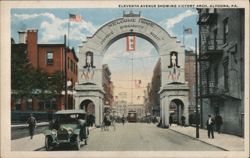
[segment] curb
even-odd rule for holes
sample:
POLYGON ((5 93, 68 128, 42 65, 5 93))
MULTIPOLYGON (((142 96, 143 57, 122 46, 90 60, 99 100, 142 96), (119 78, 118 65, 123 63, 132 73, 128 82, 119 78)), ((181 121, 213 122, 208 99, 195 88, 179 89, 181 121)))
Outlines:
MULTIPOLYGON (((18 125, 11 125, 11 129, 19 129, 28 128, 28 124, 22 124, 18 125)), ((47 126, 50 124, 48 123, 39 123, 38 122, 37 127, 47 126)))
POLYGON ((202 142, 206 144, 211 145, 220 149, 224 150, 225 151, 230 151, 226 149, 216 145, 208 143, 208 142, 201 140, 197 138, 195 138, 187 134, 182 133, 173 129, 168 128, 171 130, 180 134, 187 136, 191 138, 202 142))

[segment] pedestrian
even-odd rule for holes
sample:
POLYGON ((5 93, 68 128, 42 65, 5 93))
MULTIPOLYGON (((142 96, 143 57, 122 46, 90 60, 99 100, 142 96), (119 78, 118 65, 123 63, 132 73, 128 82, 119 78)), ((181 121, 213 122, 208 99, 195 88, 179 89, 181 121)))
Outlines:
POLYGON ((208 115, 208 119, 206 123, 208 132, 208 138, 210 138, 210 133, 212 137, 212 139, 214 139, 214 128, 213 130, 214 126, 214 121, 212 117, 210 116, 212 115, 208 115))
POLYGON ((170 113, 169 120, 169 125, 171 126, 173 122, 173 119, 171 114, 170 113))
POLYGON ((182 126, 185 126, 185 118, 186 120, 185 116, 182 116, 181 118, 182 126))
POLYGON ((221 131, 220 130, 223 123, 222 117, 221 117, 219 113, 217 115, 216 113, 215 120, 216 130, 220 135, 221 131))
POLYGON ((157 126, 158 127, 160 127, 162 124, 162 118, 160 118, 160 120, 157 126))
POLYGON ((125 122, 125 118, 123 114, 122 119, 122 120, 123 126, 125 122))
POLYGON ((27 121, 29 129, 30 139, 34 138, 33 137, 36 125, 36 119, 31 112, 29 119, 28 117, 27 121))
POLYGON ((92 113, 90 116, 91 123, 90 125, 92 128, 95 122, 95 117, 92 113))

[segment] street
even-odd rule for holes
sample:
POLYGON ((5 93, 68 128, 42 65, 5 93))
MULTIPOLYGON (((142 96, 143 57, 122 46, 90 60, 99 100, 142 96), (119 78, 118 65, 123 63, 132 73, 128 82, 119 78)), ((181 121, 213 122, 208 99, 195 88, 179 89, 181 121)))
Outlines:
MULTIPOLYGON (((220 149, 197 140, 191 138, 168 129, 164 129, 156 127, 156 124, 136 123, 126 123, 125 125, 119 124, 116 125, 116 130, 113 129, 113 127, 110 127, 109 131, 103 131, 99 128, 95 129, 91 131, 89 136, 88 145, 82 145, 81 150, 84 151, 218 151, 222 149, 220 149)), ((54 149, 54 151, 73 150, 75 149, 64 146, 59 148, 54 149)), ((45 151, 45 148, 41 148, 40 150, 45 151)), ((45 140, 40 140, 43 142, 45 140)))

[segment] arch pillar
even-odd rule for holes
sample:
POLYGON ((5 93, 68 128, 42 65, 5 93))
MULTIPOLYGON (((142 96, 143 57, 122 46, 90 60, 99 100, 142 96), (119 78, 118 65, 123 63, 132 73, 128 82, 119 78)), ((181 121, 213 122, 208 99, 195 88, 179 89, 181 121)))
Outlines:
MULTIPOLYGON (((189 104, 188 97, 189 89, 187 84, 168 84, 170 85, 165 85, 162 89, 161 87, 160 93, 159 91, 161 102, 160 100, 162 110, 161 113, 162 123, 162 127, 165 128, 169 128, 169 124, 170 108, 170 104, 172 100, 177 99, 182 101, 183 105, 183 114, 185 117, 185 124, 188 125, 189 125, 189 121, 188 123, 189 117, 189 113, 188 109, 189 104)), ((181 108, 180 106, 179 108, 181 108)))
POLYGON ((104 93, 103 89, 96 85, 91 83, 86 83, 88 84, 80 84, 75 86, 76 93, 75 98, 76 99, 75 104, 75 108, 77 109, 81 109, 80 104, 85 100, 90 100, 94 103, 95 109, 94 116, 95 114, 95 124, 98 128, 100 126, 102 122, 103 104, 104 93))
POLYGON ((183 114, 186 118, 185 123, 187 125, 189 125, 189 103, 188 98, 183 98, 183 102, 187 104, 184 105, 183 114))

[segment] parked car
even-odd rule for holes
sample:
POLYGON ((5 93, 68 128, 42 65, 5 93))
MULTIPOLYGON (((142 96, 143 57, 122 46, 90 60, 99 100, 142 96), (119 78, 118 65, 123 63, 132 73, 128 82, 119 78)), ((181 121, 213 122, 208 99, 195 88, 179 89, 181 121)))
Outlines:
POLYGON ((55 120, 51 125, 49 129, 44 132, 45 136, 45 146, 47 151, 52 149, 53 147, 58 146, 62 144, 68 144, 72 145, 78 150, 80 150, 81 146, 81 142, 85 141, 84 142, 86 146, 89 133, 86 120, 86 114, 84 110, 60 110, 55 113, 55 120))

